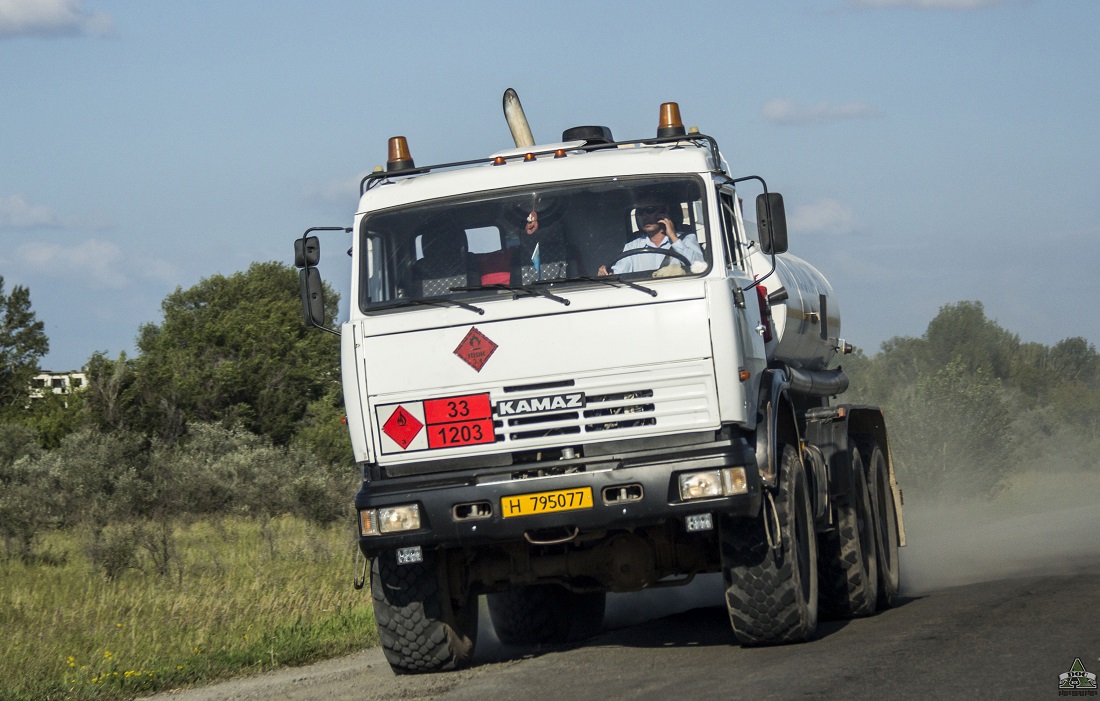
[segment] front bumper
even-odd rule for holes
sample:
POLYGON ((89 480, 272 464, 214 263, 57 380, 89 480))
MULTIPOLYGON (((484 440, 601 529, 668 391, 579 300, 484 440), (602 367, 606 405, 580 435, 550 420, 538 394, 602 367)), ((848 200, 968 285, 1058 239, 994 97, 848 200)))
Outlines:
POLYGON ((702 513, 751 516, 760 512, 761 484, 753 450, 742 439, 699 445, 549 463, 527 464, 481 470, 473 469, 365 482, 354 500, 358 511, 417 503, 422 524, 418 530, 359 537, 360 548, 370 558, 384 551, 413 546, 433 548, 471 547, 517 541, 545 542, 553 533, 574 532, 578 534, 639 528, 702 513), (677 479, 681 473, 744 466, 748 485, 747 493, 733 496, 681 501, 677 479), (592 508, 504 518, 502 499, 550 491, 587 488, 592 488, 592 508), (559 470, 565 473, 531 477, 534 473, 559 470))

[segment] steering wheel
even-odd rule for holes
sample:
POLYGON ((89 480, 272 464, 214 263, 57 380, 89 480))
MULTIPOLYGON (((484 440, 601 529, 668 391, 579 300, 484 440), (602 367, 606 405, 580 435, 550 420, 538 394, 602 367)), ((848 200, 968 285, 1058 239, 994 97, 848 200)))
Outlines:
POLYGON ((644 254, 655 253, 660 254, 677 259, 686 270, 690 270, 691 263, 686 256, 670 248, 660 248, 647 246, 647 247, 623 251, 609 264, 605 266, 609 272, 613 265, 627 257, 644 254))

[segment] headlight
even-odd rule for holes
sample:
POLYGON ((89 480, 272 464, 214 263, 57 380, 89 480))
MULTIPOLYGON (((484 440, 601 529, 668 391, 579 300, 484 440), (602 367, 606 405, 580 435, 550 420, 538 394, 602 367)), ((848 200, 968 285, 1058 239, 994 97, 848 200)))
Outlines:
POLYGON ((382 533, 386 533, 420 529, 420 517, 418 504, 384 508, 378 509, 379 521, 382 533))
POLYGON ((734 467, 718 470, 711 470, 680 474, 679 479, 679 486, 680 496, 683 501, 698 499, 744 494, 748 492, 747 476, 744 467, 734 467))
POLYGON ((416 530, 421 527, 419 508, 418 504, 412 504, 376 509, 360 510, 359 515, 361 536, 373 536, 388 533, 416 530))
POLYGON ((722 496, 722 484, 720 470, 684 474, 680 475, 679 480, 681 500, 687 500, 722 496))

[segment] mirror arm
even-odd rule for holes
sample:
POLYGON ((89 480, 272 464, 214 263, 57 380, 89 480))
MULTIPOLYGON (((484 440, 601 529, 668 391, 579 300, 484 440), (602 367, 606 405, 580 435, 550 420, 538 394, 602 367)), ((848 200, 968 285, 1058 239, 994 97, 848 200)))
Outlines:
MULTIPOLYGON (((303 311, 307 327, 316 328, 333 335, 337 336, 341 335, 339 331, 328 327, 319 322, 311 313, 307 296, 307 280, 309 270, 317 270, 316 265, 310 265, 308 263, 300 268, 301 290, 303 305, 303 311)), ((330 226, 326 227, 310 227, 303 234, 300 240, 304 251, 307 240, 312 232, 319 231, 341 231, 347 233, 353 232, 353 228, 340 226, 336 227, 330 226)), ((351 254, 351 248, 347 253, 351 254)))
MULTIPOLYGON (((768 191, 765 180, 761 176, 752 175, 734 179, 732 178, 728 180, 729 184, 734 185, 738 183, 753 180, 758 181, 762 186, 766 204, 768 221, 771 221, 771 214, 770 201, 767 197, 768 191)), ((756 279, 747 286, 741 289, 742 292, 746 292, 754 288, 773 274, 776 268, 776 255, 773 249, 770 254, 771 268, 765 275, 756 279)))

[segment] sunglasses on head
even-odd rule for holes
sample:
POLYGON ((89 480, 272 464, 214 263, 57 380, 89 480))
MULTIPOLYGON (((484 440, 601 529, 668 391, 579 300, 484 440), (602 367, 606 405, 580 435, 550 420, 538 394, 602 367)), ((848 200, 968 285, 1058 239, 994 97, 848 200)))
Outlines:
POLYGON ((651 215, 659 213, 667 213, 668 209, 666 205, 659 205, 649 205, 637 207, 638 213, 645 215, 651 215))

